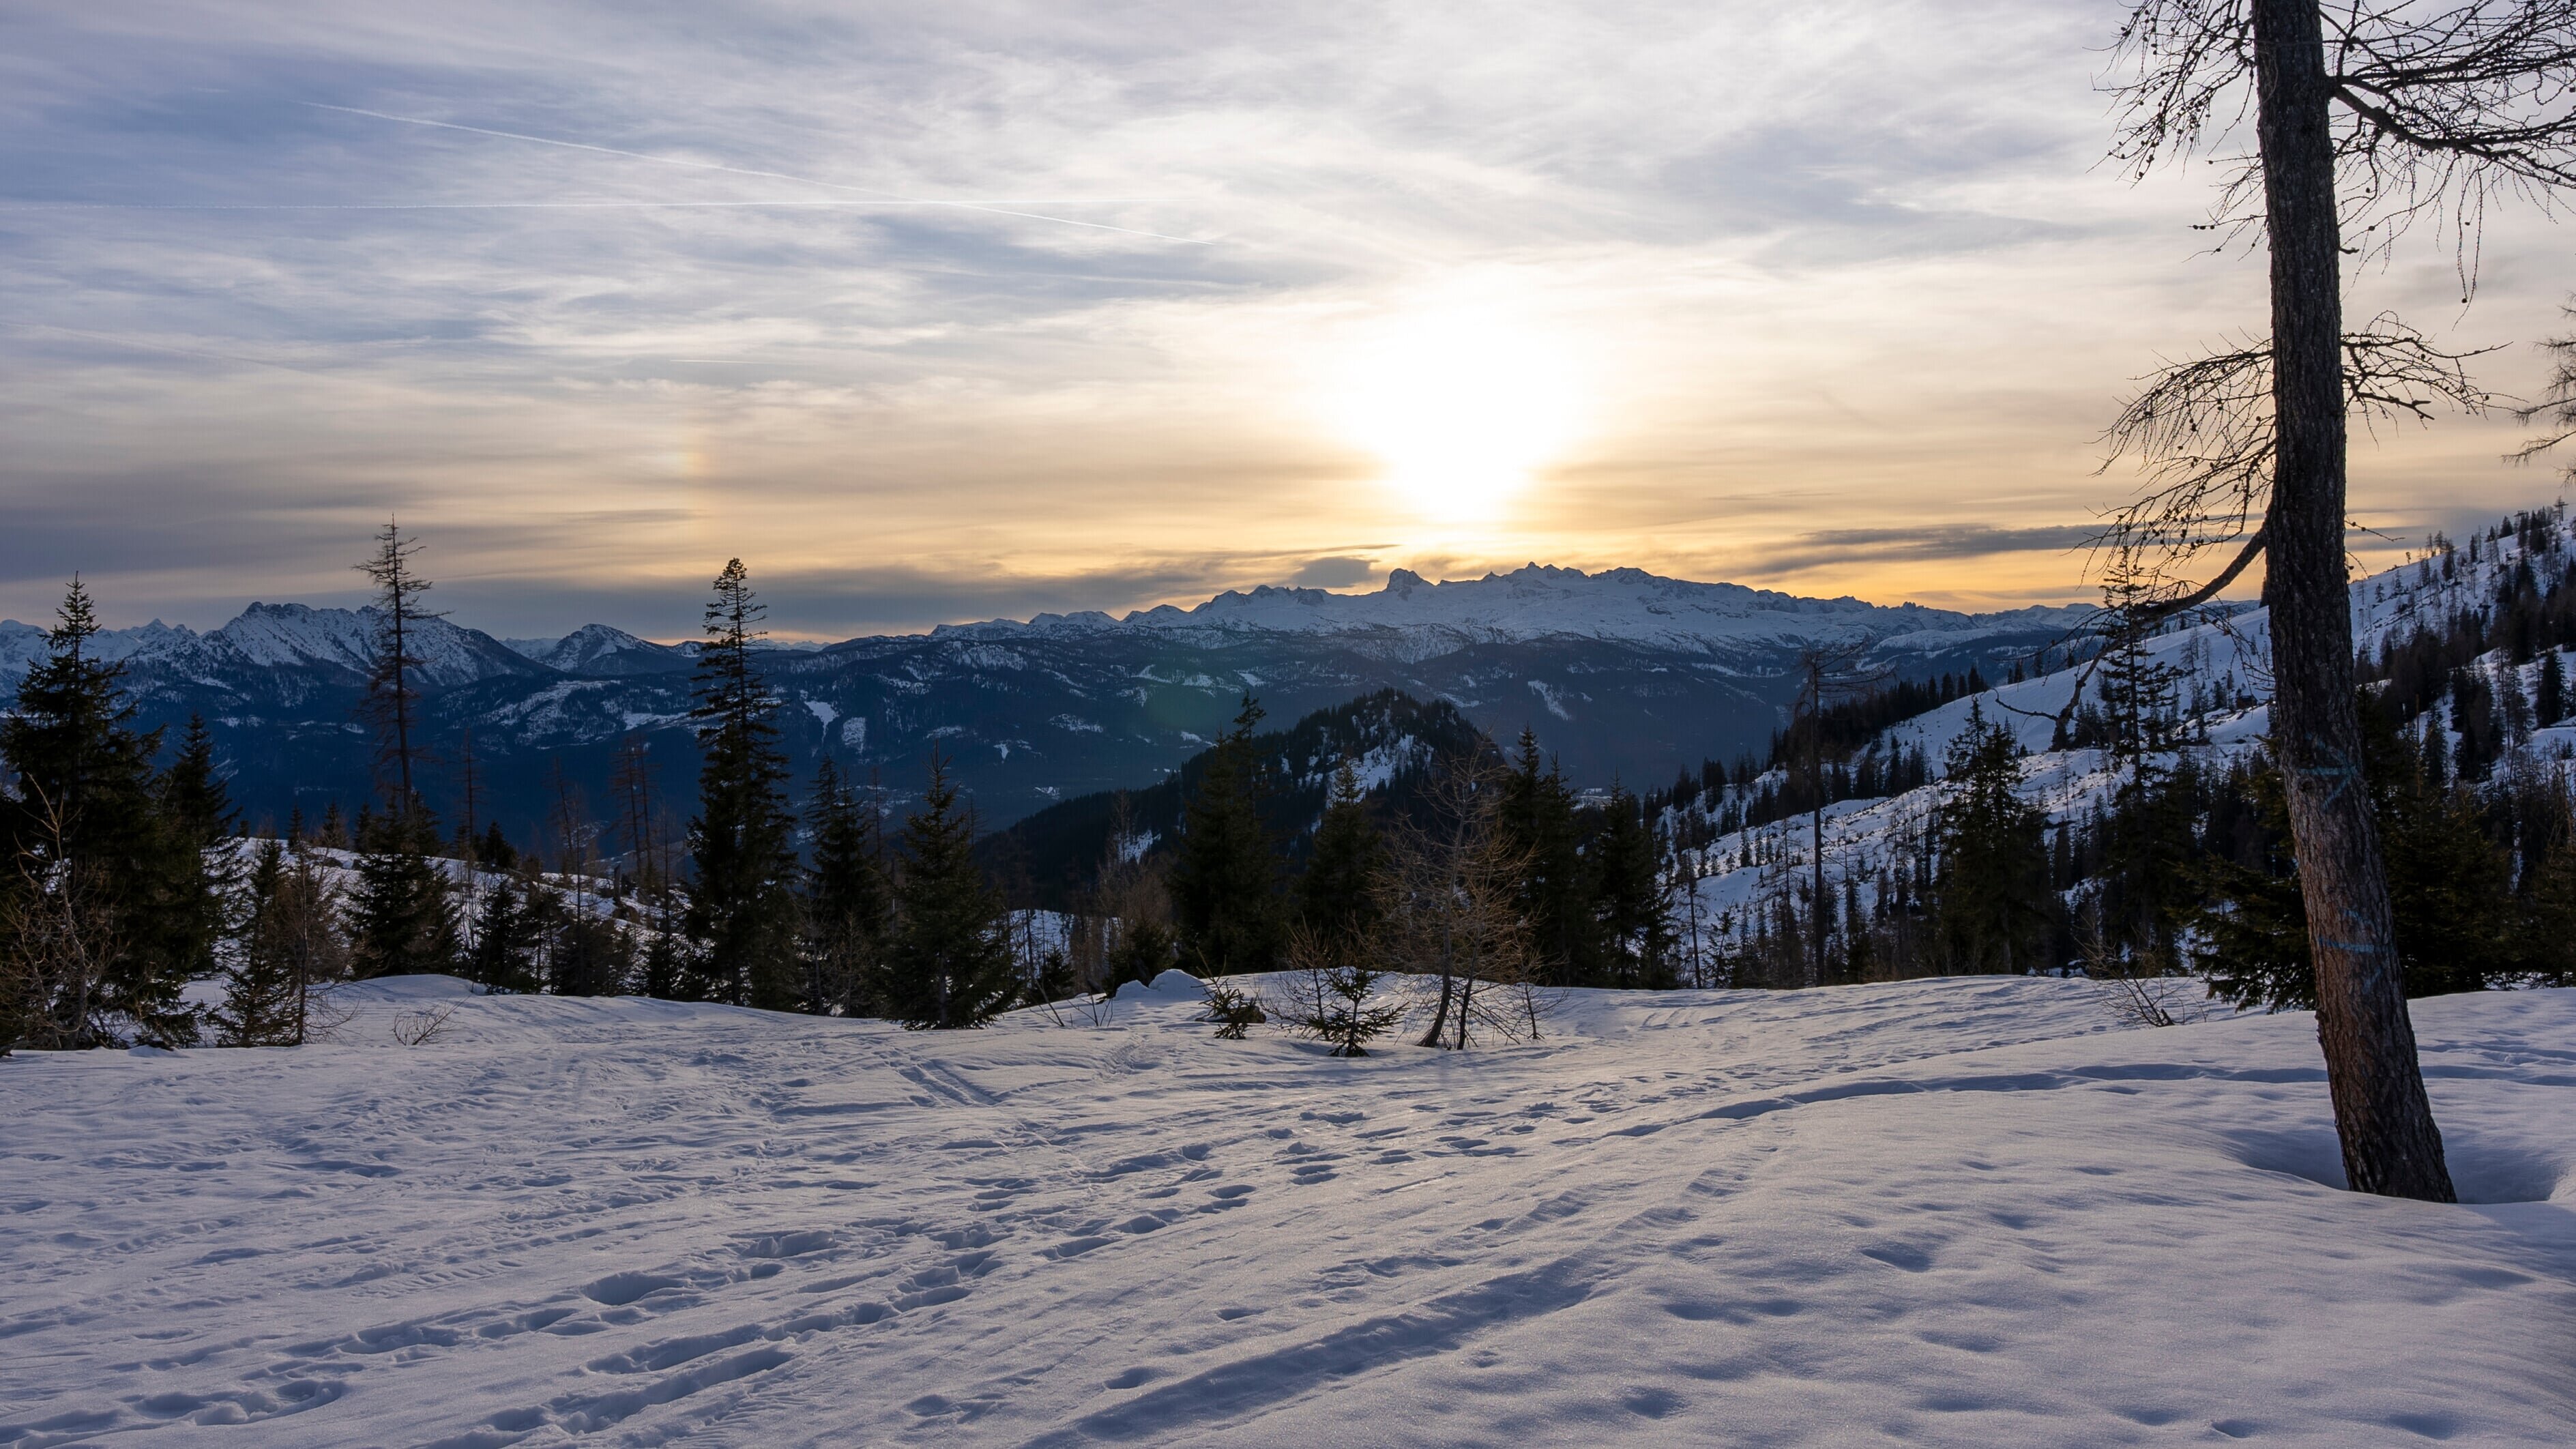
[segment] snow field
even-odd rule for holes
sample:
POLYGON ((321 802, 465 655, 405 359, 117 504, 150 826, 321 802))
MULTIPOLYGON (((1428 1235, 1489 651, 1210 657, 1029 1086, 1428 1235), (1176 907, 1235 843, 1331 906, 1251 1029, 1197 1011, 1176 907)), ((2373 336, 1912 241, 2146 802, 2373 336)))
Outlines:
POLYGON ((2576 1433, 2576 992, 2497 993, 2416 1003, 2432 1093, 2469 1206, 2412 1204, 2343 1194, 2310 1018, 2253 1016, 2160 1031, 2115 1030, 2084 982, 1984 978, 1776 993, 1574 994, 1541 1044, 1447 1055, 1402 1046, 1353 1062, 1279 1035, 1216 1042, 1186 988, 1131 993, 1062 1027, 1041 1010, 953 1036, 634 999, 481 998, 440 977, 364 985, 336 1044, 289 1050, 23 1056, 0 1063, 0 1443, 503 1444, 1520 1444, 1973 1445, 2565 1443, 2576 1433), (396 1017, 449 1008, 441 1040, 395 1046, 396 1017))

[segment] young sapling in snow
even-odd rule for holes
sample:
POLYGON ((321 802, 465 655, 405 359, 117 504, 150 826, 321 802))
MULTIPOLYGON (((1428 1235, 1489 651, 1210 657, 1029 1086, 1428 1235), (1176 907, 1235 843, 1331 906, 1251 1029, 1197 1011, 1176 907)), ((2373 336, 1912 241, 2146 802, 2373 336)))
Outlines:
POLYGON ((1249 1026, 1265 1023, 1268 1018, 1259 999, 1240 988, 1224 982, 1213 982, 1208 985, 1207 1009, 1202 1019, 1220 1024, 1215 1037, 1226 1040, 1245 1040, 1249 1026))

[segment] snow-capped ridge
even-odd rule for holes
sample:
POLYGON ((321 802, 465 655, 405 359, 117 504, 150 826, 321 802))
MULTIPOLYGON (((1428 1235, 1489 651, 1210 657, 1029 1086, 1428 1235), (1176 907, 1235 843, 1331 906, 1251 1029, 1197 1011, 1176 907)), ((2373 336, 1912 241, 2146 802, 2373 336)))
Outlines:
POLYGON ((1115 618, 1097 611, 940 626, 933 636, 996 639, 1031 634, 1159 631, 1241 637, 1266 633, 1416 639, 1422 648, 1571 637, 1705 653, 1805 644, 1914 640, 1938 648, 1960 636, 2008 628, 2071 627, 2090 611, 2078 606, 2035 606, 1993 614, 1972 614, 1907 603, 1880 606, 1852 597, 1814 598, 1734 584, 1680 580, 1625 566, 1596 572, 1532 562, 1510 572, 1432 583, 1407 568, 1391 569, 1384 588, 1355 594, 1279 584, 1225 591, 1195 606, 1161 605, 1115 618))

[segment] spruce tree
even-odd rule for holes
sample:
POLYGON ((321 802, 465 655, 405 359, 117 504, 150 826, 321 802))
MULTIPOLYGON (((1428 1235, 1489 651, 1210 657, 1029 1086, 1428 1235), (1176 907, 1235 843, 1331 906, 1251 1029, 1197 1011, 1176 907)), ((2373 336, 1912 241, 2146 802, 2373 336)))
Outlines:
POLYGON ((788 773, 774 716, 778 701, 769 694, 751 656, 765 608, 757 602, 740 559, 733 559, 717 578, 704 617, 705 642, 698 660, 693 719, 704 756, 699 781, 699 811, 688 828, 694 874, 683 928, 694 948, 683 990, 691 997, 788 1011, 800 1004, 794 820, 784 788, 788 773))
POLYGON ((2544 653, 2534 701, 2536 722, 2544 727, 2558 724, 2568 716, 2567 686, 2561 652, 2552 646, 2544 653))
POLYGON ((96 917, 82 950, 94 957, 62 991, 40 986, 37 1006, 52 1023, 43 1036, 66 1045, 100 1045, 128 1026, 145 1041, 177 1046, 196 1039, 197 1018, 180 998, 187 981, 211 967, 211 935, 204 930, 203 865, 186 831, 173 825, 163 808, 164 788, 151 767, 161 736, 133 728, 134 707, 121 690, 122 666, 97 657, 91 644, 99 629, 91 599, 76 578, 67 591, 46 655, 20 682, 15 708, 0 724, 0 759, 15 778, 14 790, 0 796, 0 842, 13 862, 35 862, 27 887, 41 897, 68 892, 62 900, 28 902, 30 922, 96 917))
POLYGON ((1317 826, 1313 848, 1297 888, 1297 924, 1318 939, 1355 945, 1372 940, 1382 924, 1382 878, 1387 865, 1385 844, 1370 817, 1354 764, 1346 757, 1335 771, 1328 802, 1317 826))
POLYGON ((353 974, 362 979, 391 975, 446 974, 459 970, 463 954, 449 878, 435 853, 439 844, 435 818, 416 804, 412 811, 361 812, 357 842, 356 885, 349 902, 353 974))
POLYGON ((805 1009, 816 1014, 862 1015, 869 1002, 869 988, 891 925, 891 901, 866 817, 832 761, 826 757, 819 768, 808 819, 813 859, 807 872, 804 918, 806 930, 805 1009))
MULTIPOLYGON (((2403 991, 2409 998, 2477 989, 2531 967, 2533 947, 2548 940, 2516 930, 2526 915, 2515 898, 2506 853, 2481 833, 2475 807, 2465 794, 2428 785, 2411 750, 2372 699, 2358 705, 2365 747, 2363 773, 2385 854, 2403 991)), ((2286 792, 2276 764, 2268 760, 2250 779, 2263 830, 2253 862, 2215 861, 2204 872, 2212 903, 2197 920, 2201 938, 2199 958, 2212 994, 2248 1007, 2303 1009, 2315 1006, 2316 983, 2302 892, 2292 856, 2286 792)), ((2543 930, 2560 918, 2558 892, 2576 882, 2555 880, 2545 860, 2534 883, 2536 900, 2527 918, 2543 930)))
POLYGON ((227 1046, 292 1045, 301 1040, 303 1007, 301 985, 289 955, 272 948, 273 923, 287 874, 282 843, 271 839, 260 846, 246 882, 246 917, 234 964, 226 971, 224 999, 211 1017, 220 1041, 227 1046))
POLYGON ((1573 793, 1554 764, 1543 759, 1534 731, 1524 729, 1518 741, 1516 764, 1505 779, 1496 822, 1505 848, 1523 864, 1516 905, 1529 924, 1543 973, 1558 986, 1597 984, 1600 942, 1581 844, 1573 793))
POLYGON ((1247 692, 1233 726, 1210 751, 1185 817, 1182 840, 1169 885, 1185 968, 1203 977, 1272 970, 1284 943, 1277 856, 1257 808, 1262 781, 1252 733, 1264 713, 1247 692))
POLYGON ((904 832, 904 857, 896 891, 897 926, 878 975, 887 1014, 910 1029, 954 1029, 980 1026, 1013 1004, 1021 989, 1004 931, 1004 912, 973 856, 973 816, 959 807, 958 792, 946 775, 945 762, 934 752, 922 808, 908 818, 904 832))
POLYGON ((469 962, 468 977, 488 993, 525 993, 537 990, 543 939, 531 900, 537 889, 533 881, 506 876, 486 889, 475 923, 475 939, 469 962))
POLYGON ((1333 1057, 1367 1057, 1369 1043, 1395 1029, 1404 1018, 1404 1007, 1398 1002, 1369 1000, 1377 991, 1378 973, 1356 963, 1336 967, 1325 975, 1322 1005, 1301 1024, 1309 1034, 1331 1043, 1333 1057))
POLYGON ((1941 809, 1936 894, 1940 938, 1950 971, 2018 973, 2043 965, 2048 890, 2042 815, 2018 796, 2020 746, 2007 728, 1987 721, 1979 704, 1973 705, 1966 728, 1950 745, 1944 762, 1948 778, 1941 809))
POLYGON ((1635 796, 1616 786, 1605 809, 1603 828, 1594 839, 1588 859, 1594 924, 1601 944, 1608 985, 1633 989, 1668 989, 1677 984, 1672 967, 1673 946, 1656 836, 1635 796))
POLYGON ((202 978, 218 974, 217 943, 235 928, 230 903, 242 881, 239 866, 225 843, 234 830, 234 812, 214 754, 212 739, 201 715, 190 715, 178 756, 160 779, 159 791, 168 875, 164 902, 156 913, 158 946, 187 977, 202 978))

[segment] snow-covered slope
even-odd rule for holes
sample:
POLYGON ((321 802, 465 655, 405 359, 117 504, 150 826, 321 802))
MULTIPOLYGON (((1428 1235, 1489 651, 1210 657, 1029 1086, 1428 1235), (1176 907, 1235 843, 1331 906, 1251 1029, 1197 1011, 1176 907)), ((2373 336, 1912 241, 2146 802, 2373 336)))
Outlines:
MULTIPOLYGON (((1938 777, 1944 751, 1976 715, 2010 730, 2029 754, 2022 762, 2023 794, 2053 822, 2076 821, 2107 799, 2122 780, 2098 749, 2052 749, 2060 719, 2076 701, 2095 701, 2099 678, 2080 664, 1960 698, 1886 729, 1869 747, 1884 756, 1918 751, 1938 777)), ((2440 550, 2352 583, 2352 619, 2357 651, 2372 659, 2423 627, 2442 634, 2462 611, 2492 606, 2501 587, 2527 566, 2543 588, 2559 577, 2576 551, 2576 527, 2552 514, 2527 539, 2516 530, 2482 533, 2470 549, 2440 550)), ((2163 635, 2146 644, 2146 654, 2176 675, 2177 734, 2202 765, 2213 768, 2257 747, 2269 731, 2269 611, 2255 606, 2163 635)), ((1814 858, 1809 819, 1803 816, 1724 834, 1687 855, 1696 877, 1677 916, 1686 937, 1734 939, 1750 928, 1748 906, 1793 887, 1814 858)), ((1890 798, 1845 800, 1824 811, 1823 832, 1830 882, 1857 879, 1862 901, 1876 903, 1872 878, 1882 866, 1918 853, 1943 794, 1937 782, 1890 798)), ((2516 745, 2526 762, 2564 771, 2576 754, 2576 718, 2528 729, 2516 745)), ((2500 645, 2476 662, 2490 681, 2511 676, 2526 700, 2535 696, 2542 666, 2538 654, 2516 666, 2500 645)), ((1723 806, 1710 798, 1690 807, 1714 820, 1723 806)))
POLYGON ((1542 1044, 1453 1055, 1402 1047, 1352 1062, 1274 1035, 1219 1043, 1181 995, 1144 994, 1062 1027, 1038 1011, 955 1036, 631 999, 478 998, 430 977, 364 986, 338 1044, 287 1050, 22 1057, 1 1062, 0 1443, 533 1444, 1329 1444, 2020 1445, 2565 1443, 2572 1413, 2563 1348, 2576 1334, 2576 1115, 2563 1110, 2576 1043, 2576 993, 2454 996, 2417 1004, 2433 1100, 2469 1205, 2443 1207, 2342 1194, 2311 1021, 2298 1015, 2114 1032, 2079 983, 1965 979, 1815 992, 1576 997, 1542 1044), (451 1009, 443 1040, 396 1047, 397 1015, 451 1009))

